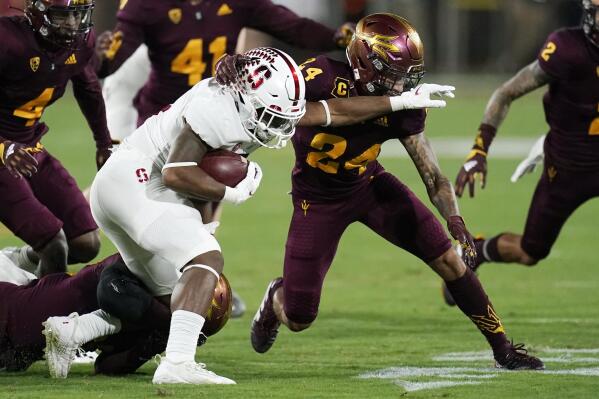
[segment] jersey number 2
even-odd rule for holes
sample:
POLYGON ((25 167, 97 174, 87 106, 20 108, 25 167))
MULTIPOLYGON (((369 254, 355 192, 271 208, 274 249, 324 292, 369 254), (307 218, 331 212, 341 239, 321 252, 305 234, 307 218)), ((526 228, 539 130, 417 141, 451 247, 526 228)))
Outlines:
MULTIPOLYGON (((314 149, 322 150, 327 144, 333 147, 327 151, 317 151, 309 152, 306 159, 306 163, 311 166, 330 174, 337 174, 339 167, 339 162, 335 161, 347 150, 347 142, 343 137, 325 133, 319 133, 315 135, 310 144, 314 149)), ((365 151, 356 157, 344 163, 343 168, 347 170, 352 170, 357 169, 358 175, 362 174, 366 169, 368 164, 376 159, 380 153, 381 145, 377 143, 373 145, 365 151)))
MULTIPOLYGON (((206 64, 203 59, 203 39, 197 38, 189 40, 183 50, 171 61, 171 71, 177 73, 188 75, 188 83, 191 87, 201 80, 206 68, 206 64)), ((212 54, 212 65, 211 74, 214 75, 216 63, 225 52, 226 48, 226 36, 218 36, 208 46, 209 53, 212 54)))

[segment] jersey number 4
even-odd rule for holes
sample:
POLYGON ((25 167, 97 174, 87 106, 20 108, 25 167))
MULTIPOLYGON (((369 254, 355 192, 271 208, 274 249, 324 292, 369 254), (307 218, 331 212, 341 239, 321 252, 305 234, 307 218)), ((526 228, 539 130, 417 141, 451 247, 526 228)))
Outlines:
POLYGON ((46 105, 51 101, 54 89, 55 88, 46 88, 38 97, 22 105, 13 111, 13 115, 22 118, 26 119, 25 126, 32 126, 41 116, 46 105))
MULTIPOLYGON (((202 79, 202 77, 206 70, 206 64, 203 59, 203 39, 199 38, 189 40, 183 50, 171 61, 171 72, 188 75, 188 82, 189 86, 193 86, 202 79)), ((216 63, 225 52, 226 48, 227 40, 226 36, 218 36, 208 45, 208 50, 212 57, 212 61, 211 76, 214 75, 216 63)))
MULTIPOLYGON (((347 148, 347 141, 343 137, 325 133, 319 133, 315 135, 310 144, 314 149, 322 150, 327 146, 332 146, 328 151, 317 151, 309 152, 306 159, 306 163, 311 166, 330 174, 334 174, 338 173, 340 165, 336 160, 343 155, 347 148)), ((377 143, 373 145, 365 151, 356 157, 343 163, 342 167, 346 170, 357 170, 358 175, 362 174, 366 169, 368 164, 377 158, 381 149, 381 145, 377 143)))

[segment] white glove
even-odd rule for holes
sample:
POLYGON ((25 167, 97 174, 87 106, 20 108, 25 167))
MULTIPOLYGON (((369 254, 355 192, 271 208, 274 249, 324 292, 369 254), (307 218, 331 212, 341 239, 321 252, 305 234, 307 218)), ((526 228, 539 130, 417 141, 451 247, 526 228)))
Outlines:
POLYGON ((253 162, 249 162, 246 177, 234 187, 225 186, 225 193, 222 200, 228 202, 238 205, 250 198, 256 191, 261 181, 263 175, 261 169, 257 163, 253 162))
POLYGON ((528 155, 524 160, 520 162, 513 174, 510 180, 514 183, 526 174, 531 173, 535 170, 536 166, 542 162, 544 158, 544 148, 545 134, 537 140, 531 148, 528 155))
POLYGON ((455 97, 454 93, 455 87, 451 86, 434 84, 423 84, 415 88, 398 96, 394 96, 390 97, 392 112, 408 109, 431 108, 442 108, 446 106, 446 102, 443 100, 431 100, 430 95, 446 96, 451 98, 455 97))

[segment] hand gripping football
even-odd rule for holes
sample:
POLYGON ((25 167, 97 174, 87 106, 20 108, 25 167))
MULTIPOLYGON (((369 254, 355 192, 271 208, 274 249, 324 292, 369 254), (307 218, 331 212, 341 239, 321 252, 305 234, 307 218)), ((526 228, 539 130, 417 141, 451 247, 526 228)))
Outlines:
POLYGON ((206 173, 216 180, 225 185, 230 187, 234 187, 246 177, 248 167, 248 163, 247 159, 240 155, 228 150, 219 149, 217 150, 207 152, 200 162, 199 167, 203 169, 206 173))
POLYGON ((207 337, 215 334, 222 329, 227 322, 230 316, 232 307, 232 294, 230 285, 225 275, 221 273, 219 280, 215 289, 211 304, 205 319, 205 322, 202 331, 207 337))

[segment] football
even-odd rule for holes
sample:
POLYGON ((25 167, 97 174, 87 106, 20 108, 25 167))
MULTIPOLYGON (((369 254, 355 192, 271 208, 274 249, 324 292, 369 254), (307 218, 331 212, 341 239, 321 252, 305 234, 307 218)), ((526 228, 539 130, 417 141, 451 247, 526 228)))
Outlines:
POLYGON ((232 307, 232 293, 230 285, 225 275, 221 273, 219 280, 215 289, 210 308, 208 310, 202 331, 207 337, 215 334, 222 329, 227 322, 230 316, 232 307))
POLYGON ((248 166, 248 160, 242 156, 231 151, 219 149, 221 150, 210 151, 203 157, 199 165, 206 173, 216 180, 230 187, 234 187, 246 177, 248 166))

